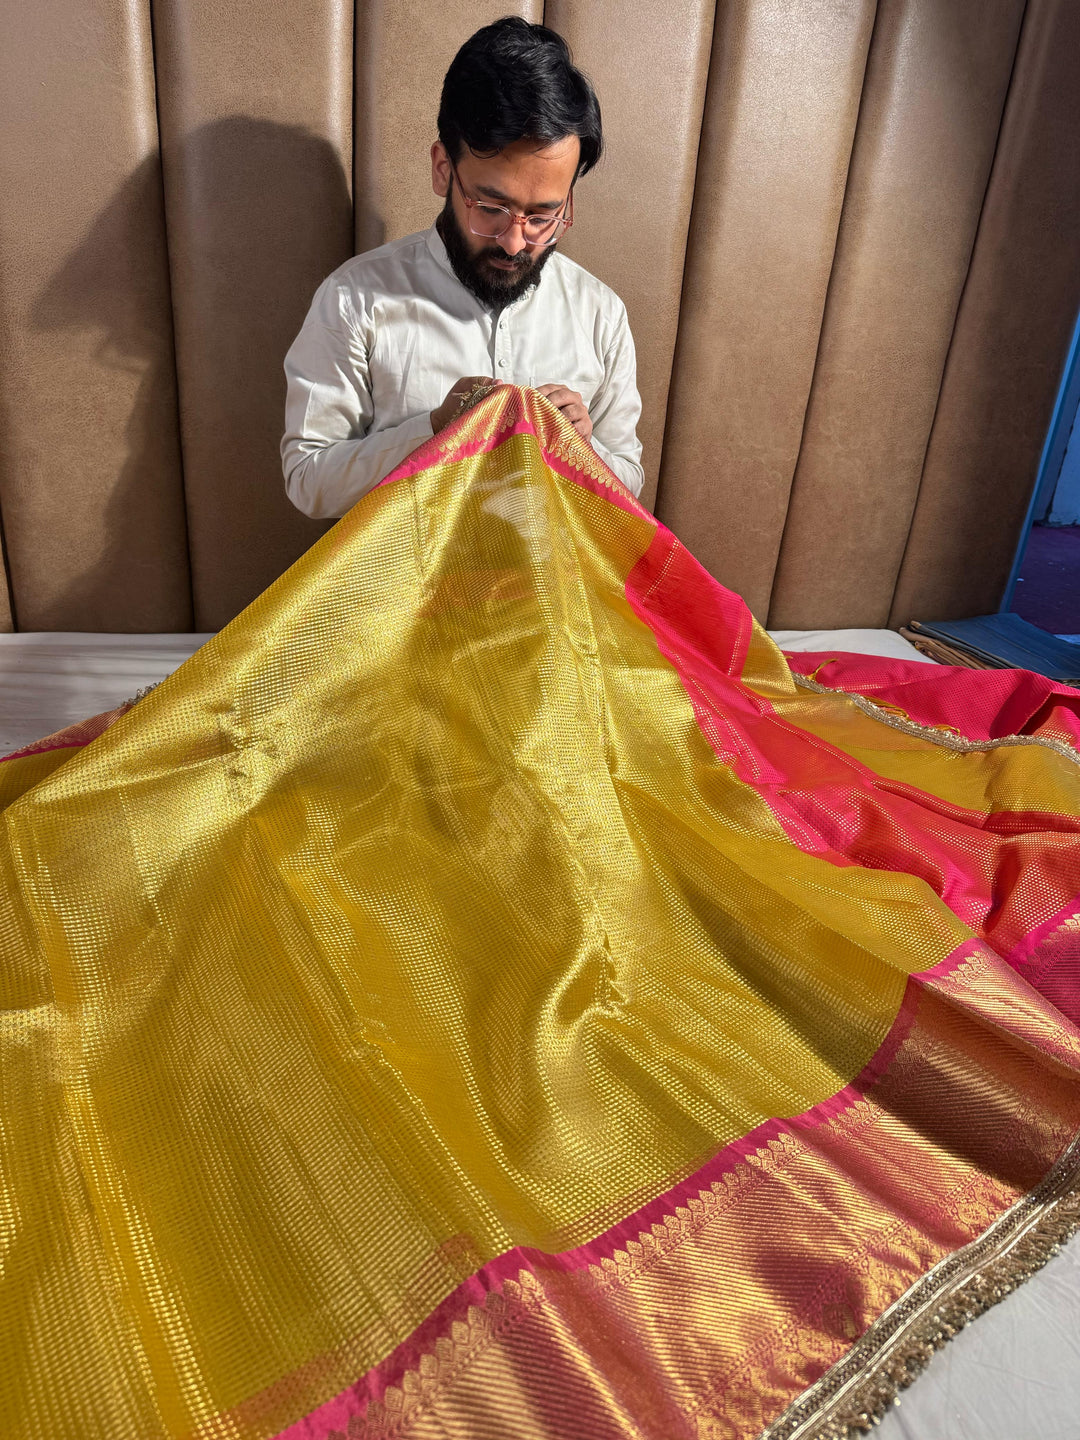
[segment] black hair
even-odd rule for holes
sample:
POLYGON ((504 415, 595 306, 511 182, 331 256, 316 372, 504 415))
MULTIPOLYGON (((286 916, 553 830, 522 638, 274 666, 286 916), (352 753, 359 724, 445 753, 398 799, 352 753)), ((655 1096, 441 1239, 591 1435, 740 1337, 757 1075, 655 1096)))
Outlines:
POLYGON ((603 148, 600 106, 589 79, 574 66, 570 47, 554 30, 509 15, 475 32, 460 48, 445 75, 438 117, 438 137, 455 164, 465 146, 478 155, 488 156, 523 138, 549 144, 573 134, 580 137, 579 175, 585 174, 598 162, 603 148))

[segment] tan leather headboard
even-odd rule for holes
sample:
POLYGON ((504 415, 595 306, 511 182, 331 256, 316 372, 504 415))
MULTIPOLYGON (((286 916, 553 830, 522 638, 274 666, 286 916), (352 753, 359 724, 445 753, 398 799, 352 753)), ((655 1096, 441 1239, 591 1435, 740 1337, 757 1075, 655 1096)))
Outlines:
POLYGON ((280 363, 319 280, 351 253, 430 223, 437 209, 426 162, 442 74, 459 43, 479 25, 512 10, 563 32, 601 94, 608 154, 582 185, 568 250, 624 295, 638 346, 648 500, 705 564, 777 627, 876 625, 990 610, 1000 597, 1030 491, 1080 295, 1074 238, 1080 223, 1080 172, 1067 161, 1080 139, 1080 90, 1071 71, 1080 46, 1080 7, 1072 0, 720 0, 364 1, 310 0, 154 0, 105 0, 44 0, 8 11, 0 54, 0 504, 11 611, 3 628, 153 631, 219 628, 321 533, 285 501, 278 460, 284 386, 280 363))

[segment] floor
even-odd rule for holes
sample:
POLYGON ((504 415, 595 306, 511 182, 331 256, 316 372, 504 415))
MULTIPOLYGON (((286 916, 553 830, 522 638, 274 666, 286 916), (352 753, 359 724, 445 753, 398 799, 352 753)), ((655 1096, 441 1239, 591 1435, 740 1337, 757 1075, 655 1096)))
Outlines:
POLYGON ((1080 636, 1080 525, 1060 526, 1037 525, 1032 528, 1013 598, 1012 610, 1028 622, 1054 634, 1076 639, 1080 636))

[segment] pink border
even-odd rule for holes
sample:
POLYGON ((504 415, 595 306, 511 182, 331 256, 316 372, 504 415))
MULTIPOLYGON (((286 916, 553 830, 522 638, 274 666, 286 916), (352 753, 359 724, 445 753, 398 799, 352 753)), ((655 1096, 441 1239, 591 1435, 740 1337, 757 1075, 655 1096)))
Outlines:
POLYGON ((449 464, 492 451, 507 438, 514 434, 535 433, 535 428, 522 413, 519 418, 508 425, 478 438, 462 442, 457 448, 449 452, 436 445, 434 437, 425 441, 372 488, 376 490, 418 474, 437 464, 449 464))
POLYGON ((1032 672, 1012 669, 973 672, 962 667, 926 664, 893 657, 881 657, 841 651, 840 652, 784 652, 791 670, 806 677, 816 675, 822 685, 841 692, 877 696, 881 702, 895 704, 916 723, 957 729, 956 720, 961 720, 966 739, 987 740, 1013 735, 1053 734, 1057 728, 1072 745, 1080 744, 1080 717, 1075 704, 1080 691, 1032 672), (973 686, 973 674, 981 677, 973 686))
POLYGON ((124 702, 110 710, 90 716, 43 737, 0 757, 0 763, 34 756, 64 749, 84 748, 103 733, 132 708, 130 702, 124 702))
POLYGON ((83 748, 90 742, 87 740, 80 740, 51 745, 46 745, 40 742, 35 742, 7 754, 0 756, 0 764, 8 761, 31 757, 37 755, 68 748, 83 748))
POLYGON ((1053 933, 1080 913, 1080 895, 1064 906, 1049 919, 1030 932, 1005 957, 1008 964, 1016 970, 1030 963, 1040 945, 1053 933))
MULTIPOLYGON (((576 434, 551 403, 534 391, 501 384, 477 409, 481 409, 492 419, 498 416, 492 429, 480 437, 461 441, 456 448, 448 449, 446 441, 434 436, 425 441, 375 486, 374 490, 414 476, 436 464, 449 464, 491 452, 510 436, 531 433, 539 442, 547 464, 565 478, 609 500, 619 508, 647 519, 655 526, 659 523, 630 493, 597 453, 576 434), (545 430, 551 433, 558 431, 567 435, 571 449, 580 445, 612 479, 610 487, 599 483, 585 471, 550 450, 545 430)), ((461 429, 468 428, 475 415, 472 411, 458 422, 461 429)))
MULTIPOLYGON (((675 670, 692 705, 698 725, 714 752, 765 801, 794 844, 840 868, 864 862, 821 827, 816 807, 806 799, 805 788, 777 771, 760 745, 738 728, 725 729, 725 714, 749 724, 767 718, 781 731, 803 734, 780 715, 766 697, 734 683, 741 677, 751 632, 751 615, 739 597, 723 588, 665 528, 659 525, 653 542, 626 578, 626 596, 633 610, 654 635, 659 649, 675 670)), ((994 909, 994 897, 977 871, 958 863, 955 849, 926 839, 922 851, 927 863, 923 877, 958 918, 974 930, 980 930, 994 909)), ((901 806, 931 803, 934 798, 902 782, 884 782, 866 764, 819 738, 815 743, 833 753, 838 764, 873 797, 883 789, 901 806)), ((961 807, 943 800, 936 805, 944 822, 966 814, 961 807)), ((1051 817, 1010 814, 1005 817, 1015 828, 1051 817)), ((1073 887, 1072 875, 1058 874, 1056 902, 1073 887)), ((1004 838, 1009 831, 980 816, 984 829, 1004 838)), ((1002 945, 1015 951, 1015 928, 1002 945)), ((1059 817, 1071 833, 1078 826, 1070 817, 1059 817)), ((1077 897, 1069 897, 1063 912, 1078 903, 1077 897)), ((917 662, 894 662, 924 670, 917 662)))
POLYGON ((915 1023, 921 991, 929 981, 946 977, 983 946, 977 940, 968 940, 930 970, 908 977, 901 1005, 884 1041, 857 1077, 833 1095, 791 1118, 771 1118, 723 1148, 699 1169, 580 1247, 555 1254, 530 1247, 514 1247, 483 1266, 453 1290, 403 1343, 356 1382, 282 1432, 276 1440, 326 1440, 332 1430, 346 1431, 350 1420, 384 1397, 387 1389, 400 1383, 406 1372, 417 1368, 422 1358, 455 1321, 464 1317, 470 1306, 483 1306, 487 1296, 524 1270, 534 1272, 572 1272, 596 1266, 668 1216, 781 1136, 814 1131, 836 1119, 864 1097, 886 1072, 915 1023))

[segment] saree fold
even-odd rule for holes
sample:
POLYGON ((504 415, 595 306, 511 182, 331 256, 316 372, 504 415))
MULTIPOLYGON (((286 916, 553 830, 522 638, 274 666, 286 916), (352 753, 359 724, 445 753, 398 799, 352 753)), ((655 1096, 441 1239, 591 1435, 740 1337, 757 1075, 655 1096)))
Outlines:
POLYGON ((864 1425, 942 1337, 1032 1269, 1080 1219, 1080 695, 1021 674, 957 672, 860 657, 786 657, 535 392, 502 387, 401 465, 238 619, 136 705, 1 761, 0 1017, 0 1434, 15 1437, 602 1437, 735 1437, 845 1434, 864 1425))

